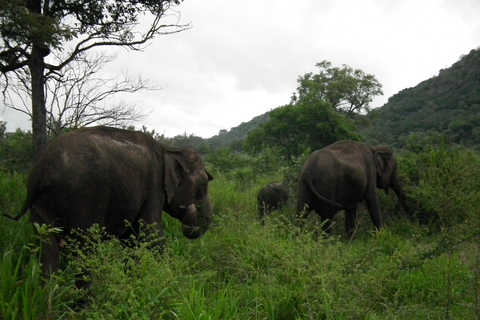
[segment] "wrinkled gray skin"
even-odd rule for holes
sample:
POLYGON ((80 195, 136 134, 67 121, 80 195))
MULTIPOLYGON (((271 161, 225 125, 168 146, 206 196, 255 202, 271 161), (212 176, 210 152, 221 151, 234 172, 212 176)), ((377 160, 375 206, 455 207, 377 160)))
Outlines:
POLYGON ((212 178, 205 169, 202 161, 194 150, 167 150, 150 136, 144 133, 104 127, 93 127, 81 129, 61 135, 48 144, 40 157, 33 166, 28 183, 28 193, 23 213, 30 209, 33 222, 63 228, 63 233, 50 235, 42 242, 41 259, 46 277, 58 269, 60 249, 65 243, 65 238, 75 228, 86 229, 96 224, 106 228, 106 232, 121 239, 126 239, 134 232, 138 235, 141 219, 148 226, 156 223, 156 228, 146 228, 145 232, 150 234, 157 231, 163 236, 162 210, 182 222, 184 236, 193 239, 200 237, 208 228, 211 222, 211 207, 208 192, 208 183, 212 178), (125 226, 127 220, 133 227, 125 226))
POLYGON ((314 210, 321 218, 325 232, 331 233, 331 221, 338 211, 345 210, 345 231, 350 238, 356 226, 356 216, 357 204, 364 201, 374 225, 379 230, 383 225, 377 189, 382 189, 386 192, 391 188, 399 199, 403 207, 407 212, 406 198, 401 186, 398 176, 397 169, 398 164, 393 155, 391 148, 387 146, 378 146, 370 147, 363 143, 352 141, 339 141, 320 150, 315 151, 305 163, 299 177, 298 186, 297 218, 299 226, 303 227, 304 221, 310 211, 314 210))
POLYGON ((273 211, 279 209, 288 202, 289 196, 286 186, 281 182, 273 182, 263 186, 260 191, 257 197, 257 201, 259 210, 259 218, 262 219, 267 215, 273 211))

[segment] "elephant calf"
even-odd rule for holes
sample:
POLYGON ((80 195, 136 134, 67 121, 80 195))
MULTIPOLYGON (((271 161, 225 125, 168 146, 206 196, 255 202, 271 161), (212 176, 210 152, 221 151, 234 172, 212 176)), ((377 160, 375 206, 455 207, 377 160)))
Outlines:
POLYGON ((303 226, 304 220, 312 209, 320 216, 323 223, 324 231, 331 232, 331 221, 338 211, 345 210, 345 229, 349 237, 353 234, 356 224, 356 216, 357 204, 364 200, 374 225, 379 230, 383 225, 377 189, 382 189, 386 191, 390 188, 395 192, 403 207, 407 212, 406 198, 401 186, 397 171, 398 164, 389 146, 378 146, 370 147, 363 143, 355 141, 339 141, 320 150, 313 152, 302 168, 298 182, 298 192, 297 213, 298 225, 303 226))
POLYGON ((289 195, 286 187, 284 183, 280 182, 273 182, 262 187, 257 197, 257 201, 259 210, 259 218, 262 219, 267 215, 273 211, 280 209, 283 205, 287 203, 289 199, 289 195))
POLYGON ((51 234, 42 242, 41 259, 45 276, 58 269, 60 249, 73 228, 86 229, 95 224, 105 227, 106 232, 121 239, 128 239, 132 233, 139 234, 142 220, 147 226, 156 225, 156 228, 146 228, 145 233, 159 232, 163 236, 162 210, 182 222, 184 236, 193 239, 200 237, 208 228, 212 220, 208 186, 209 181, 213 179, 205 169, 203 162, 197 153, 190 149, 168 149, 160 144, 148 134, 106 127, 93 127, 81 129, 63 134, 52 140, 46 147, 32 168, 28 181, 27 197, 23 208, 22 215, 30 209, 33 222, 61 228, 62 232, 58 234, 51 234))

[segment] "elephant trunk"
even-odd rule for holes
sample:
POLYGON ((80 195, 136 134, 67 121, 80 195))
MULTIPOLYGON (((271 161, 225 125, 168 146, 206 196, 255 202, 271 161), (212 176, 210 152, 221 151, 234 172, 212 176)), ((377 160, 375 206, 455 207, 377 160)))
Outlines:
POLYGON ((407 202, 407 198, 404 192, 400 181, 397 172, 395 171, 392 176, 390 182, 389 186, 394 192, 398 198, 403 209, 410 217, 411 215, 411 211, 409 207, 407 202))
POLYGON ((192 204, 187 207, 185 214, 182 220, 183 228, 183 233, 187 238, 192 239, 196 239, 203 235, 206 232, 210 225, 212 220, 211 215, 211 206, 209 202, 206 202, 200 206, 195 205, 197 204, 192 204))

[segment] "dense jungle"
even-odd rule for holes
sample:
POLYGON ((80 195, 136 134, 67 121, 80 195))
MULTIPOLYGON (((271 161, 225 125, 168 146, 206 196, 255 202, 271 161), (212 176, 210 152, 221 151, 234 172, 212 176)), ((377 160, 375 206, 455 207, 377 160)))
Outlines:
MULTIPOLYGON (((480 318, 480 156, 479 152, 480 50, 476 49, 462 57, 450 67, 412 88, 407 88, 389 98, 388 103, 377 109, 348 109, 348 99, 336 105, 330 100, 328 83, 337 85, 335 74, 354 75, 349 67, 336 68, 326 61, 317 64, 318 72, 299 77, 297 90, 289 103, 208 139, 186 135, 169 138, 141 128, 165 145, 196 148, 214 179, 209 184, 214 220, 209 230, 200 239, 190 240, 183 237, 181 223, 164 214, 166 246, 163 253, 149 249, 149 242, 133 240, 134 246, 123 246, 119 240, 104 234, 102 227, 94 226, 84 235, 85 243, 69 242, 64 253, 61 271, 43 283, 39 259, 39 235, 59 232, 44 225, 33 225, 27 216, 17 221, 0 216, 0 319, 471 319, 480 318), (362 141, 370 145, 390 145, 398 162, 398 172, 411 212, 406 213, 393 192, 378 192, 385 227, 376 231, 366 209, 360 204, 358 224, 351 238, 344 233, 344 213, 340 212, 333 218, 331 237, 322 234, 322 224, 315 212, 309 215, 304 229, 300 231, 295 222, 296 184, 300 170, 312 152, 341 139, 362 141), (258 218, 257 195, 262 186, 273 181, 283 181, 290 188, 290 199, 280 210, 272 211, 262 222, 258 218), (86 290, 75 289, 75 277, 85 271, 92 285, 86 290)), ((26 180, 33 161, 31 132, 6 132, 3 122, 0 126, 0 206, 2 214, 17 215, 21 210, 26 194, 26 180)), ((380 84, 363 73, 363 80, 370 79, 369 89, 381 90, 380 84)))

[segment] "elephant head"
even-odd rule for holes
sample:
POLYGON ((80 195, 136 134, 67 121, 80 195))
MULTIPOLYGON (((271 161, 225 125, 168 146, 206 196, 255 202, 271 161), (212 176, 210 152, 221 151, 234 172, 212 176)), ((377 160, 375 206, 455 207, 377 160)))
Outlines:
POLYGON ((396 172, 398 165, 396 160, 393 155, 391 148, 387 146, 376 146, 372 148, 372 152, 374 159, 377 175, 377 187, 386 191, 387 193, 392 178, 396 172))
POLYGON ((262 219, 271 212, 275 210, 281 209, 283 205, 287 203, 289 199, 289 193, 286 184, 282 182, 273 182, 266 185, 262 186, 257 196, 257 201, 259 212, 259 218, 262 219))
POLYGON ((167 200, 164 209, 169 214, 173 217, 181 221, 183 226, 183 234, 190 239, 194 239, 200 237, 208 228, 212 220, 211 206, 208 191, 208 182, 214 178, 205 170, 203 162, 197 153, 190 149, 184 149, 176 151, 167 151, 164 156, 165 168, 165 187, 167 200))
POLYGON ((389 189, 392 189, 399 199, 402 206, 404 210, 408 213, 410 213, 410 209, 408 208, 406 200, 406 196, 401 185, 398 174, 398 163, 394 156, 393 157, 393 152, 389 146, 375 146, 371 148, 375 163, 377 174, 377 187, 384 190, 388 194, 389 189))

